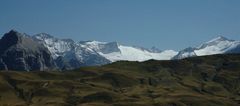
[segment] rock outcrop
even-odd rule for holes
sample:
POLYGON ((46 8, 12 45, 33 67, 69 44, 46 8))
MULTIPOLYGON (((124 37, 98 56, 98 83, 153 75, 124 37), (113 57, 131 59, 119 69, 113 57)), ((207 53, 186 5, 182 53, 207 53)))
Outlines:
POLYGON ((51 70, 55 68, 56 68, 56 66, 52 57, 48 49, 41 44, 40 44, 36 42, 29 36, 25 34, 17 32, 18 31, 12 30, 11 31, 5 34, 4 35, 0 41, 0 70, 10 70, 29 71, 35 71, 51 70))

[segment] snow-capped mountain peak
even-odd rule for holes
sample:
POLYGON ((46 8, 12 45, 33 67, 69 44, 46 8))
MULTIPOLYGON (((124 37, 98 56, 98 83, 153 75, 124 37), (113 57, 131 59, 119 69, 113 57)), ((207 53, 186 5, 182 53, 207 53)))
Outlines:
POLYGON ((183 59, 184 58, 196 56, 196 53, 194 51, 196 48, 189 47, 181 51, 179 51, 177 55, 172 58, 173 59, 183 59))
POLYGON ((195 51, 195 53, 199 56, 205 55, 220 54, 225 52, 232 48, 236 45, 237 41, 227 39, 227 38, 221 36, 216 38, 215 38, 205 43, 204 43, 198 47, 195 51))
POLYGON ((47 39, 54 38, 54 37, 46 33, 41 33, 34 35, 36 38, 41 39, 47 39))
POLYGON ((74 50, 74 48, 75 44, 73 40, 61 39, 55 38, 52 36, 48 34, 44 33, 39 33, 41 34, 37 34, 33 36, 32 37, 41 43, 48 48, 51 53, 53 56, 53 58, 57 58, 57 57, 62 55, 66 53, 67 52, 74 50))
POLYGON ((215 42, 224 41, 228 40, 229 42, 229 39, 225 37, 221 36, 219 36, 207 42, 208 43, 215 42))
POLYGON ((204 43, 197 48, 199 49, 206 48, 208 46, 214 46, 222 43, 229 44, 232 42, 235 42, 232 40, 230 40, 222 36, 218 36, 220 37, 217 37, 211 40, 204 43))
POLYGON ((215 54, 232 53, 239 53, 240 51, 240 41, 231 40, 222 36, 218 36, 220 37, 217 37, 213 39, 202 44, 196 48, 189 49, 185 49, 179 52, 178 55, 175 56, 174 59, 180 59, 194 56, 198 56, 211 55, 215 54))

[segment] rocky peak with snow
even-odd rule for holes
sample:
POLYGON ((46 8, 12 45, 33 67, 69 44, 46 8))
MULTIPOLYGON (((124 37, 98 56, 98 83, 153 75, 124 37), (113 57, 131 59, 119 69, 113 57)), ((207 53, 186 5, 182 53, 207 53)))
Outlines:
POLYGON ((41 43, 49 49, 49 50, 52 54, 54 58, 58 58, 57 57, 62 55, 67 52, 74 50, 74 46, 76 45, 74 41, 73 40, 69 40, 59 39, 52 36, 48 34, 44 33, 39 33, 41 34, 37 34, 33 36, 32 37, 41 43))
POLYGON ((188 48, 181 51, 179 51, 178 55, 175 56, 174 59, 180 59, 194 56, 198 56, 211 55, 216 54, 233 53, 240 53, 240 41, 231 40, 222 36, 218 36, 220 37, 217 37, 213 39, 202 44, 196 48, 190 48, 190 49, 188 48))
POLYGON ((222 36, 220 36, 218 37, 213 39, 209 41, 204 43, 198 47, 198 49, 202 49, 210 46, 214 46, 219 44, 222 43, 227 43, 225 44, 230 43, 235 41, 231 40, 230 40, 222 36))
POLYGON ((220 37, 215 38, 205 43, 204 43, 198 47, 195 51, 195 53, 199 56, 205 55, 220 54, 224 53, 230 50, 230 49, 234 49, 236 45, 239 45, 239 41, 230 40, 224 37, 220 36, 220 37))
POLYGON ((41 33, 41 34, 34 35, 33 38, 37 40, 38 42, 43 44, 44 46, 48 48, 56 62, 58 66, 59 67, 65 69, 72 69, 77 68, 81 66, 85 66, 100 65, 109 63, 110 61, 108 60, 104 57, 100 55, 93 49, 98 44, 94 45, 95 44, 91 45, 94 46, 91 48, 89 43, 86 44, 82 42, 81 43, 77 43, 70 39, 62 39, 56 38, 48 34, 41 33))
POLYGON ((33 35, 39 39, 49 39, 54 38, 54 37, 46 33, 40 33, 35 35, 33 35))
POLYGON ((83 42, 78 42, 84 47, 89 48, 97 52, 102 52, 100 53, 106 54, 114 52, 120 52, 119 45, 117 42, 106 42, 92 41, 87 41, 83 42))
POLYGON ((196 53, 193 51, 197 48, 187 47, 189 48, 186 48, 178 52, 178 54, 171 59, 183 59, 184 58, 196 56, 196 53))

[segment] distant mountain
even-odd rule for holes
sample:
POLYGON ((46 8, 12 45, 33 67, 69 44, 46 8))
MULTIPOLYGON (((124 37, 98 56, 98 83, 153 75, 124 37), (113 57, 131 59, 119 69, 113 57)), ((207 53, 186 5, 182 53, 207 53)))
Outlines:
POLYGON ((55 64, 51 55, 51 54, 47 48, 40 44, 34 41, 32 38, 25 34, 19 33, 17 31, 11 30, 11 31, 5 34, 0 41, 0 70, 20 70, 24 71, 24 70, 28 71, 37 70, 43 71, 44 70, 51 70, 55 68, 56 68, 55 64))
POLYGON ((94 41, 90 41, 83 44, 88 48, 90 48, 94 50, 99 54, 106 58, 112 62, 113 62, 121 60, 136 61, 145 61, 150 59, 163 60, 168 60, 172 58, 173 56, 177 54, 178 53, 172 50, 168 50, 159 52, 154 51, 154 52, 149 49, 145 49, 140 47, 127 46, 118 44, 117 42, 113 42, 109 43, 103 42, 94 41), (108 50, 107 52, 103 50, 108 50))
POLYGON ((164 60, 168 60, 170 59, 178 53, 172 50, 161 51, 156 48, 146 49, 141 47, 137 47, 127 46, 121 45, 116 42, 108 42, 90 41, 86 41, 74 42, 73 40, 69 39, 59 39, 45 33, 41 33, 33 36, 31 37, 40 43, 41 43, 46 47, 48 48, 59 67, 62 68, 67 67, 67 69, 71 69, 80 67, 81 66, 90 66, 107 64, 108 63, 122 60, 137 61, 143 61, 151 59, 164 60), (75 62, 70 62, 73 61, 75 62), (67 64, 62 64, 65 63, 67 64))
POLYGON ((70 39, 59 39, 44 33, 43 33, 32 36, 31 37, 48 48, 52 55, 58 67, 61 69, 67 70, 70 69, 78 68, 82 66, 93 66, 106 64, 111 62, 110 61, 104 57, 100 55, 94 50, 88 47, 87 47, 81 43, 77 43, 70 39))
POLYGON ((196 48, 189 47, 185 49, 178 52, 179 53, 172 58, 173 60, 176 59, 183 59, 184 58, 197 56, 195 52, 194 51, 196 48))
POLYGON ((188 57, 208 55, 216 54, 235 53, 240 53, 240 42, 232 40, 222 37, 218 37, 214 39, 202 44, 198 47, 190 47, 185 49, 178 52, 171 50, 166 50, 162 51, 155 47, 149 49, 147 48, 132 46, 128 46, 122 45, 116 42, 110 42, 88 41, 82 41, 76 42, 71 39, 62 39, 56 38, 46 33, 42 33, 31 36, 23 33, 20 33, 14 30, 12 30, 5 34, 0 41, 0 69, 5 70, 25 70, 29 71, 34 70, 42 70, 57 69, 68 70, 78 68, 84 66, 97 66, 107 64, 113 62, 124 60, 131 61, 144 61, 152 59, 157 60, 184 59, 188 57))
POLYGON ((224 37, 220 36, 202 44, 198 47, 194 48, 187 48, 181 51, 179 51, 177 55, 172 58, 175 59, 180 59, 195 56, 200 56, 209 55, 218 54, 235 53, 240 53, 240 41, 230 40, 224 37))

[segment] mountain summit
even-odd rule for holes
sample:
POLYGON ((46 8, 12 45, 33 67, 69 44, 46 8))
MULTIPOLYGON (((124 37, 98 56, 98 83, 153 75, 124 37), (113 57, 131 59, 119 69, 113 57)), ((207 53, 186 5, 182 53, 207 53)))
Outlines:
POLYGON ((173 59, 179 59, 195 56, 199 56, 210 55, 217 54, 234 53, 240 53, 240 41, 230 40, 224 37, 220 36, 204 43, 197 47, 195 48, 185 50, 187 49, 185 49, 179 52, 173 59), (190 55, 185 55, 188 54, 190 55))
POLYGON ((14 30, 11 30, 11 31, 5 34, 0 41, 0 69, 3 70, 24 70, 28 71, 35 70, 48 70, 53 69, 55 68, 55 64, 51 55, 48 49, 42 45, 35 42, 32 38, 25 34, 20 33, 14 30))

